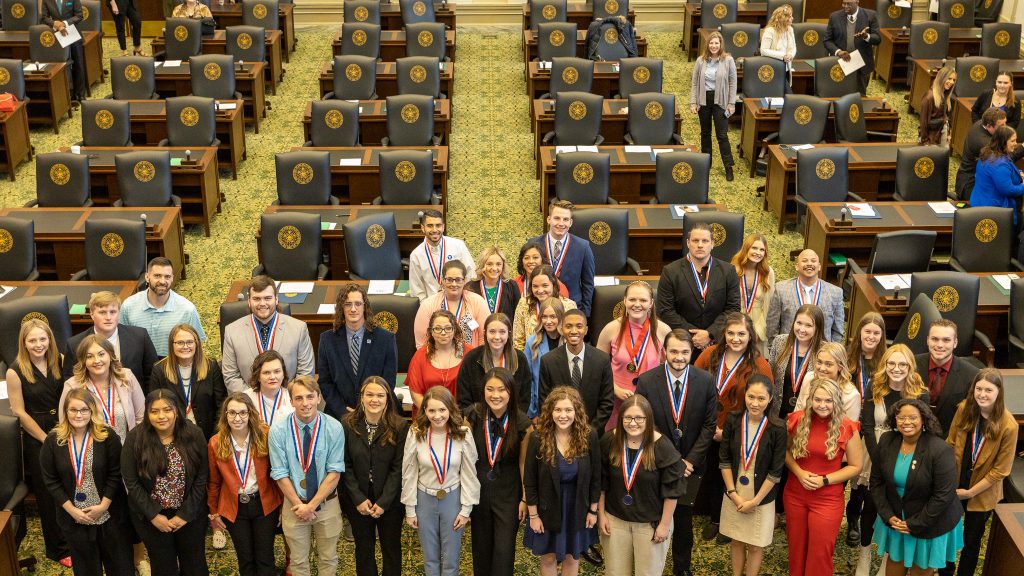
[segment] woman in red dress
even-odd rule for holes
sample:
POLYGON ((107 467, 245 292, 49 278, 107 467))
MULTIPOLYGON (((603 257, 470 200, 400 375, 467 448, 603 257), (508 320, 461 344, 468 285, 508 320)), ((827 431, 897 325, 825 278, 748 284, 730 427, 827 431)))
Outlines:
POLYGON ((465 343, 460 325, 453 314, 446 310, 436 310, 431 314, 428 324, 428 334, 426 344, 417 350, 410 362, 407 373, 406 382, 413 399, 412 415, 415 416, 427 390, 435 386, 445 387, 455 397, 457 390, 457 377, 464 355, 473 347, 465 343))

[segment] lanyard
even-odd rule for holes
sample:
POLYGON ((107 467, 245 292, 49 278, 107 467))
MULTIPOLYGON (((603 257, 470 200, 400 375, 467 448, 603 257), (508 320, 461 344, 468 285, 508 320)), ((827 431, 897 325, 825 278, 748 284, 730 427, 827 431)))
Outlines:
POLYGON ((725 366, 726 354, 723 352, 716 378, 716 389, 719 397, 721 396, 728 386, 729 382, 737 370, 738 366, 742 364, 745 358, 745 354, 741 355, 735 364, 726 373, 725 366))
POLYGON ((250 439, 248 436, 245 443, 244 467, 240 462, 237 455, 242 451, 234 445, 234 439, 230 437, 233 447, 234 465, 240 481, 240 489, 244 490, 247 483, 252 461, 250 457, 250 439))
POLYGON ((633 334, 632 325, 626 317, 622 321, 625 321, 629 330, 630 342, 629 352, 631 362, 634 368, 633 372, 638 371, 646 350, 650 341, 650 335, 651 329, 649 317, 641 328, 644 333, 643 339, 638 346, 633 334))
POLYGON ((450 464, 450 460, 452 451, 452 442, 449 434, 446 430, 445 439, 444 459, 443 464, 435 451, 432 444, 432 429, 428 431, 428 447, 432 466, 436 477, 440 486, 443 487, 450 464))
POLYGON ((759 271, 755 270, 755 274, 752 286, 748 288, 745 274, 741 274, 740 277, 742 281, 741 286, 744 305, 744 309, 747 315, 750 315, 757 291, 759 279, 759 271))
POLYGON ((554 257, 554 250, 550 235, 549 233, 546 237, 545 249, 546 248, 548 259, 552 266, 556 277, 560 276, 561 268, 565 261, 565 256, 569 247, 571 239, 571 234, 566 234, 562 248, 562 249, 558 256, 557 261, 554 257))
POLYGON ((709 286, 709 281, 710 273, 713 261, 713 257, 709 257, 707 265, 707 271, 704 276, 704 281, 702 282, 699 274, 688 254, 687 256, 687 260, 691 268, 697 288, 701 295, 701 301, 706 300, 706 298, 709 286))
POLYGON ((261 353, 272 348, 276 337, 276 330, 279 318, 279 314, 275 312, 271 320, 266 341, 265 342, 257 325, 257 321, 255 315, 250 315, 250 322, 254 335, 258 352, 261 353))
POLYGON ((442 285, 442 268, 445 261, 446 249, 446 241, 444 236, 442 235, 439 245, 439 256, 436 266, 435 264, 426 241, 424 243, 424 250, 432 277, 437 281, 438 285, 442 285))
POLYGON ((272 425, 275 414, 277 410, 282 404, 282 389, 279 389, 276 395, 269 413, 269 419, 266 412, 268 412, 265 403, 265 399, 262 393, 258 391, 257 392, 260 401, 259 405, 261 417, 268 426, 272 425))
POLYGON ((73 433, 69 438, 68 445, 69 453, 75 477, 76 491, 81 492, 84 484, 85 466, 85 462, 86 454, 91 443, 91 434, 87 428, 80 447, 76 445, 73 433))
POLYGON ((496 295, 493 302, 493 307, 491 301, 487 296, 487 291, 485 285, 484 280, 480 280, 480 290, 482 295, 484 295, 488 308, 489 313, 496 313, 500 304, 503 290, 504 281, 499 279, 496 289, 496 295))
POLYGON ((864 360, 862 355, 859 360, 859 371, 858 378, 860 382, 860 386, 862 399, 867 396, 869 379, 868 375, 866 374, 864 360))
POLYGON ((623 480, 626 492, 629 494, 634 483, 635 483, 636 477, 639 467, 640 458, 643 452, 643 444, 637 449, 636 454, 630 461, 628 454, 627 440, 623 439, 622 462, 622 468, 623 480))
POLYGON ((750 437, 748 412, 745 411, 743 416, 744 424, 742 431, 743 457, 743 470, 746 471, 749 469, 751 462, 766 428, 766 424, 768 419, 767 415, 763 416, 757 427, 756 431, 753 438, 750 437))
POLYGON ((681 379, 682 384, 680 393, 678 399, 674 393, 672 383, 673 379, 669 370, 668 362, 665 363, 666 382, 672 406, 672 414, 673 420, 677 427, 679 426, 685 405, 688 386, 689 366, 684 369, 681 379))
POLYGON ((105 401, 99 390, 97 385, 90 380, 90 384, 92 385, 103 415, 105 423, 111 426, 115 426, 116 396, 115 386, 113 382, 109 382, 105 401))
MULTIPOLYGON (((459 301, 454 315, 456 323, 460 322, 461 316, 461 311, 463 304, 464 294, 460 294, 459 301)), ((443 293, 440 308, 447 311, 449 310, 449 306, 447 302, 447 297, 443 293)))
POLYGON ((506 434, 507 435, 509 419, 508 408, 506 412, 501 420, 502 434, 496 437, 494 437, 491 431, 491 418, 489 415, 485 427, 485 445, 487 458, 490 468, 493 469, 496 464, 497 459, 506 434))
POLYGON ((791 388, 795 397, 797 395, 808 366, 807 360, 809 353, 802 356, 798 356, 798 344, 794 343, 791 355, 790 369, 791 381, 791 388))
POLYGON ((193 389, 194 379, 194 370, 190 378, 190 385, 186 388, 184 384, 184 381, 180 373, 180 369, 176 366, 177 381, 182 390, 183 395, 184 397, 186 410, 185 411, 186 415, 192 412, 191 397, 193 389))
MULTIPOLYGON (((800 306, 804 305, 804 293, 801 282, 797 279, 794 284, 795 289, 798 302, 800 306)), ((822 281, 818 279, 814 286, 813 304, 817 306, 819 303, 821 293, 822 281)))
POLYGON ((311 434, 310 450, 308 454, 303 454, 303 447, 299 435, 298 417, 293 414, 291 419, 292 427, 292 437, 295 453, 299 461, 303 474, 306 474, 312 462, 313 458, 320 436, 320 426, 322 417, 318 415, 311 434))
POLYGON ((971 456, 972 468, 977 459, 986 442, 986 439, 980 429, 981 418, 979 418, 976 424, 974 432, 972 436, 972 449, 971 456))

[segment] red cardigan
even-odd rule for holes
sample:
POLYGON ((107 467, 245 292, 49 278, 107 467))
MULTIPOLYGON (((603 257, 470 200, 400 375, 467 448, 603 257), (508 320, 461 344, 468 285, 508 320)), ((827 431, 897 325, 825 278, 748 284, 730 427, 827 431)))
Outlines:
MULTIPOLYGON (((226 520, 234 522, 238 512, 238 493, 240 482, 232 460, 223 461, 216 457, 218 438, 215 434, 208 443, 209 475, 207 490, 208 506, 211 514, 216 513, 226 520)), ((270 478, 270 468, 269 457, 253 457, 258 489, 264 513, 269 514, 282 505, 283 497, 276 482, 270 478)))
MULTIPOLYGON (((753 372, 745 366, 740 372, 736 373, 731 380, 727 389, 720 395, 715 425, 719 428, 723 428, 726 417, 730 412, 742 409, 745 404, 745 392, 746 382, 753 372)), ((710 366, 711 354, 717 345, 712 345, 705 349, 694 362, 695 367, 708 371, 712 376, 712 382, 716 383, 718 366, 710 366)), ((773 381, 771 366, 764 357, 759 356, 755 362, 756 371, 773 381)))

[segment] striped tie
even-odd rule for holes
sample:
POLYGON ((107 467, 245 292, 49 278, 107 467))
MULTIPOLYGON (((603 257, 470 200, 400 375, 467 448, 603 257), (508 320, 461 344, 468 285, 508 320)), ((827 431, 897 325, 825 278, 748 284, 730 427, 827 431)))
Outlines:
POLYGON ((360 344, 358 334, 354 334, 351 338, 349 346, 349 352, 353 373, 358 375, 359 371, 358 364, 359 366, 360 344))

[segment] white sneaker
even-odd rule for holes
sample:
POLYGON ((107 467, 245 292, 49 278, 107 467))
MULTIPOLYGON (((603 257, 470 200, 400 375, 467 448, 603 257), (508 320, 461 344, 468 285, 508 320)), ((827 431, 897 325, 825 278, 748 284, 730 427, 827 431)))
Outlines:
POLYGON ((227 536, 224 530, 214 530, 212 537, 212 545, 214 549, 221 550, 225 548, 227 544, 227 536))
POLYGON ((151 576, 151 569, 150 562, 146 559, 144 559, 136 565, 136 574, 139 576, 151 576))
POLYGON ((858 560, 856 568, 855 576, 870 576, 871 562, 871 556, 872 550, 870 545, 868 546, 863 546, 859 548, 858 560))

